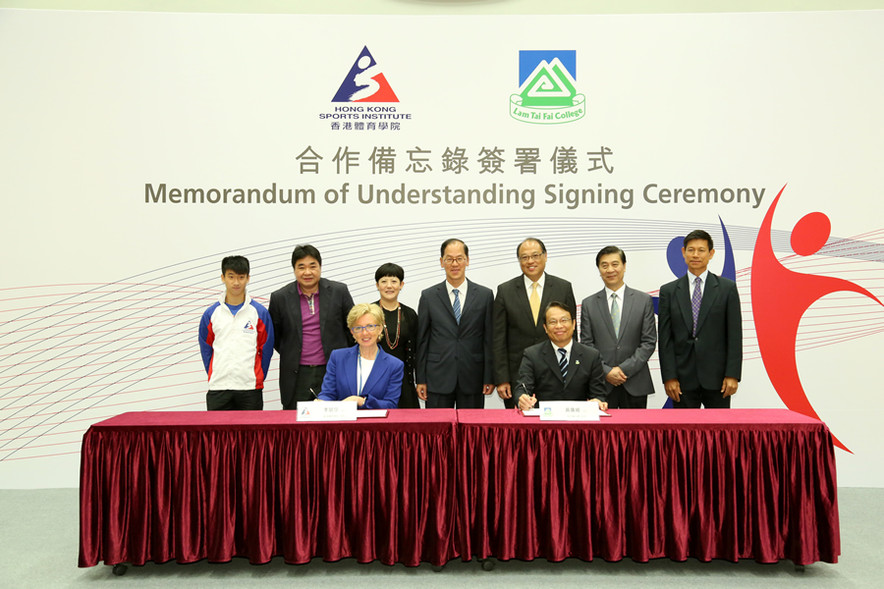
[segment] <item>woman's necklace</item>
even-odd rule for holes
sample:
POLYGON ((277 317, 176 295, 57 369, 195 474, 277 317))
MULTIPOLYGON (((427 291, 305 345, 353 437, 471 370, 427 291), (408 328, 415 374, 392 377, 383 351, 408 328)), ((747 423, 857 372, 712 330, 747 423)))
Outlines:
POLYGON ((389 331, 386 324, 386 320, 384 323, 384 332, 385 340, 388 346, 391 350, 395 349, 398 345, 400 336, 401 314, 401 306, 397 306, 397 312, 396 333, 395 340, 391 343, 389 336, 389 331))

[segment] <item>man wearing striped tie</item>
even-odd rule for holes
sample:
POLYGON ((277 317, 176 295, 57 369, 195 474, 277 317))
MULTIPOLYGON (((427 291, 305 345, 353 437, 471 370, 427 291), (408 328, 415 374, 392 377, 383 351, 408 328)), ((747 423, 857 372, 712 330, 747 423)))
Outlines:
POLYGON ((440 263, 445 272, 446 280, 421 292, 418 308, 418 330, 415 373, 418 397, 426 402, 426 408, 484 408, 484 396, 493 392, 492 357, 492 316, 493 294, 491 290, 465 278, 465 272, 469 264, 469 248, 460 239, 449 239, 442 243, 440 263))
POLYGON ((550 340, 528 347, 524 352, 519 371, 519 378, 512 395, 517 399, 519 409, 527 410, 544 401, 557 400, 585 400, 597 402, 602 410, 607 409, 607 393, 604 383, 604 376, 600 356, 598 351, 574 340, 575 321, 573 309, 558 301, 552 301, 546 308, 544 314, 544 328, 550 340))
POLYGON ((682 253, 688 268, 686 275, 661 287, 659 303, 659 352, 661 375, 666 393, 677 408, 729 408, 732 395, 736 392, 741 375, 742 357, 742 328, 740 303, 736 283, 708 271, 708 265, 714 254, 712 238, 706 231, 696 230, 684 237, 682 253))

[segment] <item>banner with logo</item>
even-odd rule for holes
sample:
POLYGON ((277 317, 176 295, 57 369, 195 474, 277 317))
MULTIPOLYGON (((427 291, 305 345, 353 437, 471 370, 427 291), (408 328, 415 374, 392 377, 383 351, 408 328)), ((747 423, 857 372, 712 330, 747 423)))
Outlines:
MULTIPOLYGON (((684 273, 680 238, 695 228, 708 230, 716 243, 710 271, 737 280, 745 330, 743 378, 732 406, 792 409, 825 420, 836 438, 841 485, 884 486, 878 418, 884 405, 874 374, 884 339, 884 208, 878 195, 878 171, 884 158, 883 12, 594 16, 338 16, 106 13, 2 10, 0 14, 0 151, 6 266, 0 292, 0 487, 76 486, 79 442, 89 424, 125 411, 204 409, 206 378, 196 341, 200 315, 221 293, 220 260, 237 253, 251 259, 250 294, 265 305, 274 290, 293 280, 290 253, 298 243, 313 243, 322 253, 322 275, 348 284, 356 302, 377 300, 374 269, 390 260, 406 268, 403 302, 416 308, 420 290, 443 280, 438 246, 456 236, 469 245, 468 278, 491 288, 520 273, 515 246, 528 235, 543 239, 549 251, 547 272, 572 281, 578 302, 603 287, 593 259, 600 248, 615 243, 627 253, 626 283, 656 296, 661 285, 684 273)), ((279 408, 276 358, 265 387, 265 409, 279 408)), ((658 387, 648 406, 664 407, 656 353, 650 364, 658 387)))

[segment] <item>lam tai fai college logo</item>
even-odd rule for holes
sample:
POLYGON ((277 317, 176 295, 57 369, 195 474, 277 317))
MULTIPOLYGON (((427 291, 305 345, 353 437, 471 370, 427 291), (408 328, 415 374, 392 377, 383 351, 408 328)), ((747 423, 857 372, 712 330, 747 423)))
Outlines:
POLYGON ((573 122, 584 117, 586 113, 585 95, 577 93, 576 84, 576 50, 549 51, 535 50, 524 50, 519 52, 519 93, 510 95, 509 108, 511 117, 522 122, 547 125, 573 122))

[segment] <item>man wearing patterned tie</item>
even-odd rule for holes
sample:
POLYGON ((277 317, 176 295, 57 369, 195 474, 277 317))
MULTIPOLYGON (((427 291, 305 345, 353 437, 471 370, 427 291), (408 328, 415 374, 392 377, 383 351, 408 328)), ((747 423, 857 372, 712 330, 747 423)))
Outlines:
POLYGON ((625 286, 626 255, 618 246, 607 246, 598 251, 595 262, 606 288, 582 300, 580 342, 599 350, 605 375, 609 408, 646 408, 648 395, 655 393, 648 362, 656 347, 657 335, 652 299, 649 294, 625 286))
POLYGON ((426 401, 426 408, 484 408, 484 396, 493 392, 492 361, 492 317, 493 295, 491 290, 466 279, 465 272, 469 264, 469 249, 460 239, 449 239, 442 243, 440 263, 445 272, 446 280, 421 292, 418 309, 418 330, 415 373, 418 397, 426 401))
POLYGON ((547 248, 540 239, 529 237, 517 246, 517 256, 522 271, 520 275, 499 285, 494 302, 493 319, 493 338, 494 374, 497 391, 507 408, 515 407, 511 389, 515 384, 524 349, 532 345, 547 341, 548 337, 543 328, 543 318, 539 313, 549 302, 555 300, 562 301, 571 308, 575 308, 575 299, 571 283, 555 276, 545 273, 547 258, 547 248))
POLYGON ((742 356, 742 328, 740 302, 735 282, 708 272, 708 265, 714 254, 712 238, 706 231, 696 230, 684 237, 682 252, 689 271, 686 276, 661 286, 659 304, 659 353, 661 373, 666 393, 673 401, 674 407, 691 408, 728 408, 741 376, 742 356))
POLYGON ((607 409, 607 395, 599 352, 574 340, 575 321, 573 309, 561 302, 553 301, 546 307, 543 317, 543 325, 549 340, 528 347, 524 352, 519 371, 518 381, 513 388, 513 394, 520 409, 527 410, 544 401, 557 400, 587 400, 597 402, 602 410, 607 409))

